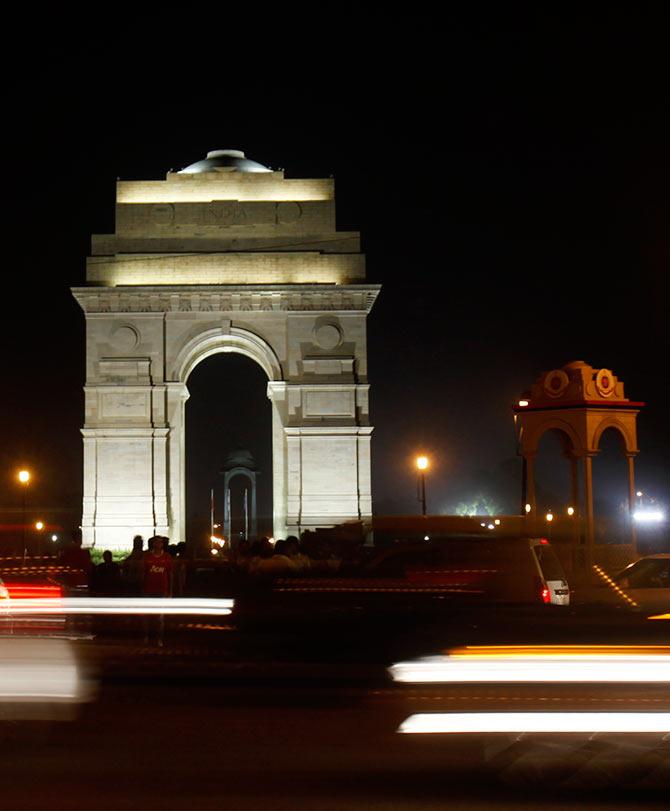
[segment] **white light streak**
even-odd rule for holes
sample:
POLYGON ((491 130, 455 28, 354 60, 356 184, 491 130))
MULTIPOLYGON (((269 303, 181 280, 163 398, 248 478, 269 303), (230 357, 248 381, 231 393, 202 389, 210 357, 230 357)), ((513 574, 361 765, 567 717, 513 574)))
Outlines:
POLYGON ((82 614, 183 615, 230 615, 235 601, 231 599, 172 598, 75 598, 63 598, 9 599, 0 601, 0 611, 13 615, 40 615, 47 614, 70 615, 82 614))
POLYGON ((542 682, 623 683, 627 682, 648 683, 670 683, 670 651, 661 653, 645 653, 639 650, 628 653, 567 652, 523 653, 505 655, 501 652, 488 655, 461 655, 424 657, 416 660, 394 664, 389 670, 395 681, 414 683, 521 683, 542 682))
POLYGON ((415 714, 407 718, 397 730, 401 733, 488 733, 565 732, 594 733, 598 732, 637 733, 643 732, 670 733, 670 713, 640 712, 605 712, 507 713, 485 713, 431 713, 415 714))

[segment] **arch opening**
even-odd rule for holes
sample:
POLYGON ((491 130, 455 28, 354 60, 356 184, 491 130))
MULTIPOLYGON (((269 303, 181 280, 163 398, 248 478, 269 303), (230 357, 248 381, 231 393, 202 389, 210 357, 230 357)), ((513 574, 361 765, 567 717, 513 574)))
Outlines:
POLYGON ((605 428, 599 436, 598 447, 599 451, 594 460, 593 473, 595 542, 599 544, 627 544, 630 534, 630 520, 628 496, 627 464, 624 454, 626 450, 626 440, 618 427, 610 425, 605 428))
POLYGON ((535 491, 538 520, 541 526, 545 526, 547 534, 552 534, 552 540, 568 541, 572 536, 572 519, 568 512, 569 508, 577 509, 572 484, 571 460, 574 454, 573 442, 567 432, 557 427, 553 427, 543 433, 538 442, 538 451, 535 463, 535 491), (552 522, 546 522, 546 516, 550 511, 553 517, 552 522))
MULTIPOLYGON (((223 536, 226 504, 223 469, 230 454, 240 448, 250 452, 256 467, 258 534, 272 535, 273 498, 272 493, 272 421, 271 404, 267 397, 268 378, 265 369, 247 353, 228 348, 209 351, 190 367, 187 380, 189 396, 185 406, 186 528, 187 542, 194 546, 207 545, 210 535, 210 523, 218 524, 215 530, 223 536), (214 520, 211 519, 212 495, 214 520)), ((231 482, 230 507, 235 528, 242 522, 243 489, 250 487, 247 477, 237 474, 231 482)))

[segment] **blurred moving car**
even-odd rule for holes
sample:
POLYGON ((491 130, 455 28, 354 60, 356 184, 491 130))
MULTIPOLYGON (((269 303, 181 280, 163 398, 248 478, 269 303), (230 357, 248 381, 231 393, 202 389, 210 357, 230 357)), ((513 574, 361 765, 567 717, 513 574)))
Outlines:
POLYGON ((67 639, 17 636, 0 636, 0 720, 71 720, 75 715, 78 706, 92 699, 92 684, 82 675, 72 642, 67 639))
POLYGON ((632 563, 617 575, 613 579, 617 586, 644 611, 670 611, 670 553, 660 553, 643 557, 632 563))

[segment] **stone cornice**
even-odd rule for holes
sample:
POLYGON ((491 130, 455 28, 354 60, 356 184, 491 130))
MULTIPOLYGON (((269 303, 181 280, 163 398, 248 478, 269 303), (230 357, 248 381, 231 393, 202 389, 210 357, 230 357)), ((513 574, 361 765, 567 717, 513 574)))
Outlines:
POLYGON ((187 285, 175 287, 161 285, 156 286, 100 287, 81 287, 71 288, 72 293, 86 314, 198 312, 277 311, 284 312, 342 311, 370 312, 382 285, 187 285))

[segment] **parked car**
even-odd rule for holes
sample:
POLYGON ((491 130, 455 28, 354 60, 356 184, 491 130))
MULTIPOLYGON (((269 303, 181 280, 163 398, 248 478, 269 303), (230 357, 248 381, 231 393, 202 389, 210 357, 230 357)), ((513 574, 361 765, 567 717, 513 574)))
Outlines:
POLYGON ((617 575, 613 579, 619 588, 644 611, 654 611, 665 612, 670 611, 670 553, 661 553, 643 557, 632 563, 617 575))
POLYGON ((399 578, 410 587, 437 588, 466 595, 480 595, 486 599, 499 602, 569 605, 570 591, 563 567, 548 541, 544 538, 471 536, 466 537, 434 539, 422 543, 400 544, 387 550, 364 567, 367 575, 399 578))
POLYGON ((570 591, 562 565, 546 539, 517 537, 507 538, 474 535, 470 537, 441 538, 418 542, 398 542, 374 557, 357 571, 351 572, 348 576, 324 577, 312 580, 308 577, 282 579, 275 582, 275 590, 287 593, 294 591, 304 593, 377 595, 371 599, 387 603, 410 596, 413 600, 443 600, 472 602, 478 600, 507 603, 569 605, 570 591))

